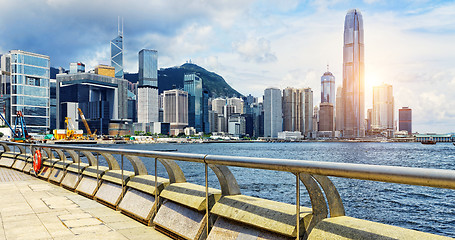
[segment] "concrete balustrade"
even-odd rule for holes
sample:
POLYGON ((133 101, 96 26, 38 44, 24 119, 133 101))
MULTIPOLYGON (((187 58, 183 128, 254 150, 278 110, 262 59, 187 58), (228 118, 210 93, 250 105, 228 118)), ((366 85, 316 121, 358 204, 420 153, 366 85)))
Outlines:
MULTIPOLYGON (((281 164, 262 159, 190 154, 124 150, 44 145, 37 145, 30 149, 39 148, 43 150, 43 165, 37 177, 54 183, 120 211, 126 215, 175 239, 403 239, 452 239, 445 237, 344 216, 345 212, 340 196, 336 188, 327 176, 323 175, 320 166, 314 166, 315 172, 307 164, 301 168, 296 161, 283 160, 281 164), (249 167, 292 172, 296 178, 296 193, 297 205, 288 204, 249 196, 242 195, 236 179, 227 166, 249 167), (183 171, 174 160, 197 162, 205 166, 206 186, 186 182, 183 171), (164 178, 150 175, 139 157, 155 158, 155 175, 158 175, 156 166, 159 161, 165 168, 168 178, 164 178), (311 207, 300 207, 300 184, 304 185, 310 197, 311 207), (214 172, 220 184, 220 190, 207 187, 208 167, 214 172), (123 169, 125 159, 131 163, 134 171, 127 171, 123 169), (99 156, 104 158, 108 166, 99 166, 99 156), (121 156, 120 164, 112 154, 117 154, 121 156), (311 169, 307 172, 300 170, 305 168, 311 169), (87 163, 80 160, 86 159, 87 163)), ((0 166, 21 170, 22 162, 26 162, 33 157, 26 154, 24 145, 12 143, 0 142, 3 148, 0 158, 0 166), (17 148, 19 152, 10 151, 12 147, 17 148)), ((446 171, 432 177, 426 174, 428 185, 432 185, 431 178, 455 189, 455 171, 446 171)), ((357 167, 354 171, 357 175, 359 171, 357 167)), ((368 179, 372 176, 370 169, 368 179)), ((411 171, 413 176, 417 174, 411 171)))

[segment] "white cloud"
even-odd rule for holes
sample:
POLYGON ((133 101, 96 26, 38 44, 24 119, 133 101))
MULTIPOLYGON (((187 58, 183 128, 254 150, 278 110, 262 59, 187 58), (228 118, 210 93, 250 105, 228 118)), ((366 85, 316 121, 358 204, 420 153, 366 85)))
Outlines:
POLYGON ((233 43, 233 48, 247 61, 254 61, 258 63, 274 62, 278 59, 271 50, 270 42, 264 38, 255 38, 251 37, 246 40, 241 42, 237 42, 233 43))

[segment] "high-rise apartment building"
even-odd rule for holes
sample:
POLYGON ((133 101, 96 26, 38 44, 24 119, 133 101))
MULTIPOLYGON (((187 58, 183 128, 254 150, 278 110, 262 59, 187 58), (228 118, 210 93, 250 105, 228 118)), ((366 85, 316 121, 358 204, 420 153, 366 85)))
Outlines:
POLYGON ((383 85, 373 87, 373 101, 372 120, 371 125, 372 123, 372 130, 377 131, 387 130, 389 132, 393 132, 394 128, 394 104, 393 89, 392 85, 382 84, 383 85))
POLYGON ((18 50, 13 50, 8 53, 1 56, 0 64, 1 68, 0 74, 1 78, 1 102, 3 106, 2 112, 10 124, 14 124, 16 120, 16 113, 21 110, 29 133, 47 133, 50 129, 50 87, 50 60, 49 56, 18 50))
POLYGON ((163 103, 164 107, 163 112, 163 118, 164 122, 170 123, 170 135, 178 135, 179 133, 183 133, 183 129, 188 125, 188 93, 184 91, 176 89, 164 91, 163 103))
POLYGON ((408 134, 412 134, 412 109, 408 107, 401 107, 403 108, 399 109, 399 131, 407 130, 408 134))
POLYGON ((325 72, 321 78, 321 103, 331 103, 334 107, 335 105, 335 99, 336 101, 335 92, 335 78, 332 73, 327 70, 327 72, 325 72))
POLYGON ((121 26, 119 20, 118 31, 118 36, 113 39, 110 43, 111 49, 111 66, 115 68, 115 78, 119 78, 123 79, 124 77, 123 64, 123 19, 121 26))
POLYGON ((282 103, 283 107, 283 131, 298 131, 304 134, 305 122, 305 94, 301 89, 297 89, 289 87, 283 90, 283 98, 282 103))
POLYGON ((314 130, 313 123, 313 119, 312 121, 313 115, 313 92, 311 88, 305 88, 303 89, 304 93, 305 105, 304 123, 305 127, 304 131, 307 136, 314 130))
POLYGON ((224 113, 224 107, 226 104, 226 99, 221 98, 217 98, 212 100, 212 110, 218 113, 218 115, 223 115, 224 113))
POLYGON ((360 137, 364 137, 365 133, 364 120, 365 122, 364 91, 364 38, 363 19, 360 11, 353 9, 347 13, 345 18, 344 31, 343 62, 343 119, 343 137, 347 138, 360 137))
POLYGON ((281 93, 280 89, 274 88, 267 88, 264 92, 264 100, 263 104, 264 110, 264 137, 278 138, 278 132, 282 132, 282 100, 281 93))
POLYGON ((157 78, 158 74, 157 63, 157 51, 155 50, 142 49, 138 54, 139 58, 139 68, 137 93, 138 119, 138 123, 142 123, 159 122, 159 110, 158 87, 158 82, 157 78))

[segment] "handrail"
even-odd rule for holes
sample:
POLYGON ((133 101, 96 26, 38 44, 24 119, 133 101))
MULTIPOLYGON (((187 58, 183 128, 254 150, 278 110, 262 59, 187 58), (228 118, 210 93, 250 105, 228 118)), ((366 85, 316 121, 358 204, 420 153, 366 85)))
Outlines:
MULTIPOLYGON (((283 159, 230 156, 195 154, 189 153, 180 153, 124 149, 114 149, 94 147, 66 146, 43 144, 33 144, 34 147, 47 148, 52 148, 81 151, 102 152, 113 154, 133 155, 133 156, 176 160, 229 166, 261 169, 290 172, 293 173, 307 173, 317 175, 331 176, 338 177, 377 181, 394 183, 415 185, 442 188, 455 189, 455 170, 417 168, 413 167, 406 167, 362 164, 331 162, 323 162, 304 160, 297 160, 283 159)), ((9 145, 25 145, 21 143, 5 142, 9 145)))

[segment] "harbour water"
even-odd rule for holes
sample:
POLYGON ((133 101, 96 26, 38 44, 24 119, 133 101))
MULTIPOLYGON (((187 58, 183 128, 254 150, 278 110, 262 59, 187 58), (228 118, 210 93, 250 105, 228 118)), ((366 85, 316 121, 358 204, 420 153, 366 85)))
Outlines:
MULTIPOLYGON (((333 143, 310 142, 306 143, 221 143, 199 144, 144 144, 110 145, 106 147, 143 150, 175 150, 179 152, 221 155, 258 157, 353 163, 443 169, 455 170, 455 147, 450 143, 439 143, 435 145, 423 145, 419 143, 359 143, 341 142, 333 143)), ((455 190, 348 179, 331 177, 341 196, 346 210, 346 215, 354 217, 446 236, 455 237, 455 190)), ((295 176, 290 173, 253 169, 231 168, 240 186, 242 194, 295 204, 295 176)), ((204 185, 204 167, 201 163, 178 162, 186 176, 187 181, 204 185)), ((301 205, 310 206, 309 198, 303 185, 302 187, 301 205)), ((150 174, 154 174, 154 160, 142 158, 150 174)), ((210 172, 209 177, 209 186, 219 188, 216 176, 210 172)), ((159 164, 158 169, 158 176, 167 177, 164 168, 159 164)), ((125 169, 133 170, 125 159, 124 163, 125 169)))

